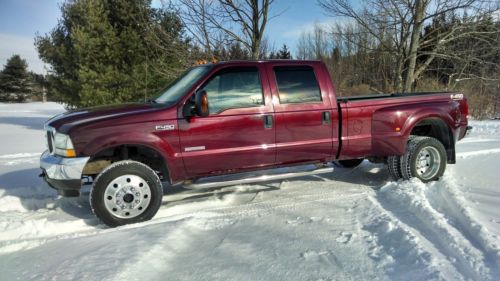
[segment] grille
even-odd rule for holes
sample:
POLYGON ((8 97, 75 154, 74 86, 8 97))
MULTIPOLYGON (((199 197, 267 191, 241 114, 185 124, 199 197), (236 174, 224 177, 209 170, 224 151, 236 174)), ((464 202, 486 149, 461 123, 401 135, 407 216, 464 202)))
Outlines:
POLYGON ((52 153, 54 152, 53 145, 53 134, 51 130, 48 130, 47 133, 47 141, 49 152, 52 153))

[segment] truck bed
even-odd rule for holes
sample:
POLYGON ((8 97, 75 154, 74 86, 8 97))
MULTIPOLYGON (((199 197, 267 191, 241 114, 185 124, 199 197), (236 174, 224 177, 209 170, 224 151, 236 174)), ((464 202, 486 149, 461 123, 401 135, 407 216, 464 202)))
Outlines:
MULTIPOLYGON (((400 93, 337 98, 341 119, 342 148, 338 158, 343 159, 374 157, 389 155, 402 155, 406 147, 406 142, 413 129, 421 119, 428 123, 437 122, 445 129, 449 127, 451 131, 448 137, 448 130, 445 137, 450 140, 463 138, 467 121, 465 116, 461 117, 462 108, 464 103, 463 95, 455 92, 421 92, 404 94, 400 93)), ((455 159, 450 159, 451 164, 455 159)))

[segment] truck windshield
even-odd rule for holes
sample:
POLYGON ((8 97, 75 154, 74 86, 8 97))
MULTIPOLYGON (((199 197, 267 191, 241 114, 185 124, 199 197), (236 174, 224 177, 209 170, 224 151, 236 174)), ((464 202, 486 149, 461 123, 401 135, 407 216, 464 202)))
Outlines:
POLYGON ((181 97, 185 95, 188 90, 202 77, 213 67, 205 64, 205 66, 200 66, 194 67, 188 70, 170 84, 163 90, 161 91, 159 96, 155 100, 156 103, 169 104, 173 104, 177 102, 181 97))

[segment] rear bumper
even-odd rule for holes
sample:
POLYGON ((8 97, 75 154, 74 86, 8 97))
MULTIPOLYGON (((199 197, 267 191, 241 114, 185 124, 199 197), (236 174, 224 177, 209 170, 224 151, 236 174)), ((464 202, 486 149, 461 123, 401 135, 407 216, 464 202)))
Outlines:
POLYGON ((462 139, 470 134, 470 132, 473 128, 472 126, 468 125, 468 122, 466 121, 461 123, 460 124, 456 129, 455 134, 455 140, 456 142, 462 139))
POLYGON ((47 150, 41 155, 40 162, 40 168, 42 168, 44 180, 53 188, 57 190, 60 195, 65 196, 78 196, 81 186, 82 172, 90 157, 65 158, 50 154, 47 150))
POLYGON ((469 135, 471 130, 474 128, 471 126, 467 126, 466 129, 466 135, 469 135))

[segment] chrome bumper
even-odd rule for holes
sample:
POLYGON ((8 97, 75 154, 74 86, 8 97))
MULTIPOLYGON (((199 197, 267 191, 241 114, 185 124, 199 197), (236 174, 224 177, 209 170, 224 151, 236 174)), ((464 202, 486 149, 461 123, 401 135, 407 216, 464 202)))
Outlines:
POLYGON ((45 151, 40 158, 40 167, 44 172, 46 176, 50 179, 57 180, 80 180, 82 175, 83 170, 90 157, 66 158, 50 154, 49 151, 45 151))

